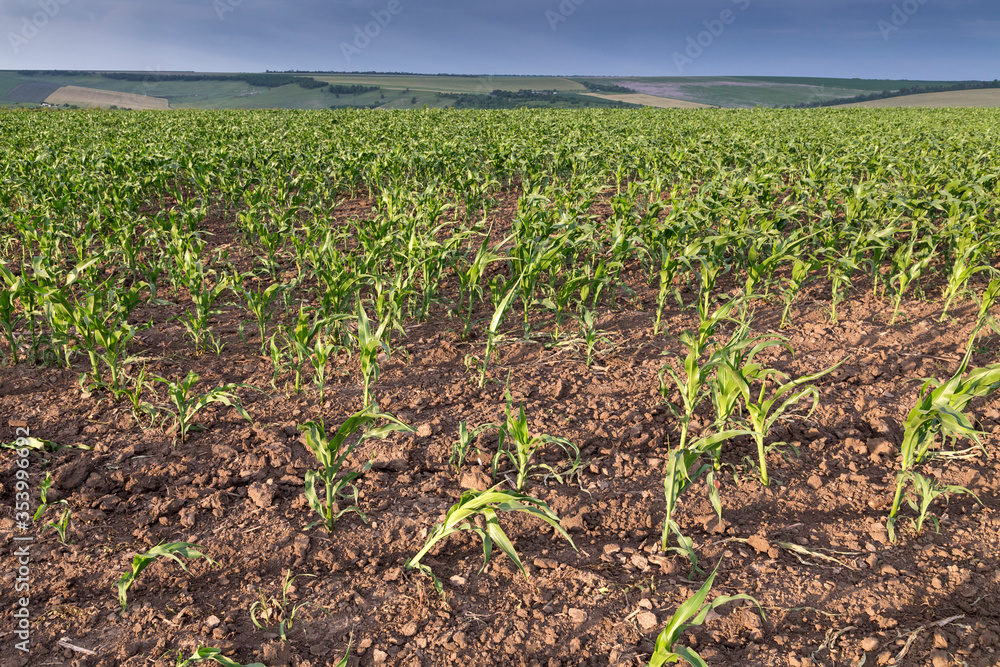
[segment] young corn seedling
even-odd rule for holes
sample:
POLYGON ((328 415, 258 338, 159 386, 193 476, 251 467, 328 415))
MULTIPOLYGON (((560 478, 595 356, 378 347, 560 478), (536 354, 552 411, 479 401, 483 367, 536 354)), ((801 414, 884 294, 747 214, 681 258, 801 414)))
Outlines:
POLYGON ((58 534, 60 544, 67 545, 66 538, 70 523, 71 511, 67 501, 64 499, 56 503, 64 506, 58 519, 48 522, 44 526, 45 529, 52 529, 58 534))
POLYGON ((243 407, 238 397, 231 390, 241 387, 256 388, 246 384, 228 384, 217 387, 202 395, 194 395, 191 391, 200 378, 194 371, 189 371, 185 378, 179 381, 171 381, 161 377, 153 378, 158 382, 166 384, 168 397, 175 408, 154 408, 155 413, 164 413, 164 421, 169 418, 174 422, 173 429, 182 444, 191 430, 202 430, 199 426, 192 421, 197 413, 209 405, 217 403, 231 407, 241 416, 252 423, 252 419, 243 407))
POLYGON ((776 240, 773 236, 763 236, 755 240, 751 245, 747 253, 746 264, 747 277, 743 288, 744 316, 757 287, 763 283, 765 287, 764 297, 768 297, 773 274, 781 264, 790 260, 794 260, 799 253, 801 247, 810 237, 794 233, 789 237, 776 240))
POLYGON ((892 261, 893 266, 889 279, 889 285, 896 284, 892 316, 890 320, 890 325, 895 323, 904 293, 911 284, 917 283, 935 256, 935 246, 930 245, 923 249, 922 254, 916 254, 916 224, 915 222, 910 242, 900 247, 895 254, 892 261))
POLYGON ((595 312, 584 307, 582 310, 579 321, 581 334, 586 347, 586 365, 588 368, 592 365, 595 348, 598 342, 607 342, 607 339, 598 337, 604 332, 596 330, 595 312))
POLYGON ((298 317, 289 337, 295 373, 294 391, 297 395, 301 390, 301 378, 303 366, 311 360, 314 344, 320 333, 327 323, 327 319, 319 313, 315 313, 311 320, 305 308, 300 306, 298 317))
POLYGON ((272 305, 285 286, 275 283, 258 292, 240 286, 232 289, 236 294, 243 297, 246 302, 247 308, 256 319, 261 339, 261 354, 267 354, 267 344, 266 329, 273 316, 272 305))
POLYGON ((371 405, 371 384, 377 381, 380 374, 379 354, 383 353, 388 357, 391 352, 387 335, 388 319, 383 320, 373 333, 369 320, 360 298, 357 303, 358 331, 356 337, 359 350, 361 371, 363 380, 363 406, 371 405))
POLYGON ((291 571, 287 570, 284 575, 281 587, 281 599, 274 597, 268 599, 263 592, 258 592, 258 600, 253 603, 250 608, 250 614, 252 622, 258 629, 270 632, 274 628, 280 640, 285 643, 288 639, 286 631, 291 629, 301 608, 314 604, 307 602, 289 605, 288 595, 292 588, 295 580, 300 577, 316 577, 310 574, 292 575, 291 571))
POLYGON ((361 411, 349 417, 330 439, 327 433, 323 421, 309 421, 298 427, 304 432, 307 447, 311 450, 323 468, 306 472, 304 493, 311 508, 320 516, 321 520, 310 524, 307 529, 322 522, 331 533, 334 523, 347 511, 354 511, 365 520, 365 516, 357 505, 358 499, 357 488, 351 483, 370 468, 370 462, 359 471, 350 471, 338 477, 347 459, 362 441, 373 438, 382 438, 395 431, 410 432, 414 430, 391 415, 377 411, 377 406, 368 405, 361 411), (345 441, 375 421, 388 421, 388 425, 364 431, 359 438, 345 446, 345 441), (340 500, 352 500, 353 504, 340 510, 340 500), (316 488, 321 485, 325 488, 324 498, 320 498, 316 488))
POLYGON ((707 667, 707 663, 695 650, 677 644, 684 632, 692 626, 701 626, 705 621, 709 613, 721 606, 735 601, 744 600, 755 603, 762 617, 767 619, 763 609, 755 598, 745 594, 717 596, 710 604, 705 604, 706 598, 712 587, 718 569, 718 565, 697 593, 683 603, 670 619, 658 637, 648 667, 661 667, 666 664, 674 664, 683 660, 696 667, 707 667))
MULTIPOLYGON (((727 342, 712 354, 715 371, 715 375, 709 379, 709 392, 716 414, 714 429, 717 433, 724 431, 731 421, 746 383, 744 376, 737 370, 742 368, 755 369, 760 367, 752 365, 754 357, 767 348, 778 346, 786 348, 791 352, 791 347, 781 338, 771 338, 767 336, 751 337, 749 319, 739 324, 727 342)), ((713 451, 716 471, 720 466, 719 448, 713 451)))
MULTIPOLYGON (((932 379, 924 383, 918 403, 910 412, 904 424, 904 435, 901 447, 901 466, 898 474, 894 499, 887 523, 887 531, 891 540, 895 541, 895 525, 907 483, 912 482, 919 495, 923 498, 920 525, 931 501, 938 495, 955 492, 972 493, 961 487, 936 487, 914 472, 914 468, 928 457, 931 448, 937 441, 938 435, 957 444, 958 438, 969 438, 981 446, 978 432, 964 411, 974 398, 986 396, 1000 388, 1000 363, 966 372, 972 349, 971 344, 964 360, 953 377, 941 384, 932 379)), ((938 457, 965 456, 968 452, 937 452, 938 457)))
POLYGON ((93 382, 98 386, 102 385, 99 366, 102 361, 108 368, 111 375, 110 389, 117 401, 123 394, 120 379, 122 366, 130 363, 131 359, 125 358, 127 345, 134 337, 136 329, 126 321, 128 316, 137 304, 139 299, 137 287, 123 293, 113 290, 99 294, 93 292, 74 306, 71 317, 76 329, 78 345, 86 351, 91 362, 93 382))
MULTIPOLYGON (((223 667, 266 667, 263 663, 255 662, 244 665, 223 655, 222 650, 214 647, 200 646, 192 655, 187 658, 183 658, 183 654, 178 652, 174 667, 188 667, 193 664, 205 661, 209 661, 214 662, 223 667)), ((347 667, 345 663, 342 667, 347 667)))
POLYGON ((480 370, 480 379, 479 384, 481 388, 485 385, 487 368, 499 337, 499 329, 505 318, 517 293, 518 286, 516 278, 506 282, 501 276, 490 281, 491 298, 494 308, 494 312, 487 330, 487 343, 480 370))
POLYGON ((722 507, 712 465, 700 463, 702 457, 711 452, 716 453, 724 441, 750 432, 742 430, 729 430, 707 436, 684 448, 679 447, 671 451, 667 460, 667 471, 664 481, 664 489, 666 504, 666 513, 661 533, 661 549, 665 551, 672 550, 688 558, 694 572, 698 571, 697 556, 694 550, 693 540, 682 533, 679 525, 673 518, 680 497, 703 473, 707 473, 706 485, 710 502, 721 521, 722 507), (670 535, 675 537, 678 547, 669 547, 670 535))
POLYGON ((459 501, 448 510, 444 522, 434 525, 424 546, 403 565, 406 570, 416 569, 432 579, 435 589, 443 595, 443 586, 429 566, 421 562, 437 543, 462 530, 471 530, 483 540, 484 560, 480 573, 485 569, 491 555, 494 543, 511 559, 524 576, 528 575, 510 540, 499 524, 497 511, 518 511, 527 513, 544 521, 567 540, 575 550, 575 545, 567 532, 561 527, 559 517, 555 515, 544 501, 516 492, 500 491, 495 488, 484 491, 466 490, 459 501), (482 517, 485 527, 472 521, 478 516, 482 517))
POLYGON ((846 295, 846 288, 853 287, 852 276, 860 267, 854 255, 848 254, 832 258, 827 264, 828 276, 831 286, 830 321, 834 323, 838 322, 838 306, 846 295))
POLYGON ((579 448, 567 439, 545 434, 533 435, 529 432, 524 407, 520 405, 516 417, 512 412, 512 399, 508 391, 505 422, 499 426, 499 443, 497 455, 505 454, 517 470, 516 490, 521 491, 528 476, 534 469, 544 469, 561 484, 564 475, 571 477, 581 466, 579 448), (532 459, 539 448, 549 443, 558 445, 570 460, 569 468, 559 471, 547 464, 532 464, 532 459))
POLYGON ((456 474, 460 472, 476 438, 484 431, 493 428, 499 428, 494 424, 487 424, 481 425, 471 431, 467 428, 466 422, 462 421, 459 424, 459 439, 452 446, 452 452, 449 458, 449 465, 452 466, 456 474))
POLYGON ((801 259, 795 259, 791 270, 791 274, 788 282, 782 293, 782 299, 785 306, 781 318, 780 328, 785 328, 791 308, 794 303, 795 299, 804 285, 809 279, 820 267, 821 263, 813 257, 805 261, 801 259))
POLYGON ((23 281, 21 277, 14 278, 13 274, 0 261, 0 276, 6 289, 0 290, 0 325, 3 329, 10 351, 10 366, 18 365, 18 344, 15 338, 15 332, 24 318, 23 314, 18 313, 18 302, 23 286, 23 281))
POLYGON ((332 353, 336 350, 338 346, 330 341, 326 334, 320 334, 317 338, 313 346, 309 359, 314 371, 314 382, 319 390, 319 398, 321 407, 324 403, 324 397, 325 385, 327 374, 327 364, 332 353))
POLYGON ((215 303, 230 284, 230 279, 225 276, 217 279, 214 285, 209 286, 209 277, 216 272, 206 270, 201 260, 195 261, 190 255, 190 251, 185 251, 184 259, 181 264, 185 282, 188 288, 194 311, 178 318, 194 343, 196 352, 205 350, 205 342, 212 337, 208 322, 211 317, 219 312, 215 307, 215 303))
POLYGON ((472 314, 476 301, 482 299, 482 290, 480 282, 489 264, 502 258, 488 249, 491 234, 487 231, 475 255, 465 269, 460 269, 456 266, 456 273, 459 279, 459 309, 464 307, 463 328, 461 336, 462 340, 466 340, 472 328, 472 314))
POLYGON ((653 331, 654 335, 658 335, 667 299, 672 290, 676 297, 678 293, 673 284, 674 278, 681 263, 681 258, 672 252, 667 245, 661 243, 660 250, 661 254, 660 267, 658 272, 659 288, 656 300, 657 308, 653 331))
POLYGON ((982 251, 987 242, 983 241, 975 242, 971 237, 963 236, 955 242, 954 258, 948 276, 948 283, 943 292, 944 306, 939 321, 943 322, 947 315, 948 310, 953 300, 975 274, 986 271, 994 274, 995 270, 990 264, 979 264, 982 259, 982 251))
POLYGON ((66 546, 66 534, 68 530, 71 512, 67 499, 60 500, 56 503, 48 503, 48 492, 51 487, 52 481, 51 475, 47 472, 45 478, 40 484, 39 488, 40 500, 40 504, 33 517, 33 521, 38 521, 50 507, 54 507, 58 505, 63 505, 63 510, 59 518, 44 525, 43 530, 48 529, 54 529, 59 536, 59 542, 66 546))
POLYGON ((118 598, 124 612, 127 606, 128 592, 142 571, 159 558, 166 557, 178 563, 185 572, 189 572, 180 556, 190 559, 204 558, 211 565, 218 564, 200 551, 203 547, 185 542, 176 542, 165 544, 159 544, 143 554, 136 554, 133 558, 132 569, 121 576, 117 584, 118 598))
MULTIPOLYGON (((967 488, 959 485, 940 485, 915 472, 911 471, 909 478, 919 499, 919 503, 916 499, 906 499, 909 506, 917 513, 917 517, 913 520, 915 530, 918 534, 922 532, 924 522, 928 516, 930 506, 939 496, 945 496, 946 500, 953 494, 970 494, 980 505, 984 505, 977 495, 967 488)), ((935 532, 939 532, 940 525, 936 516, 930 516, 935 528, 935 532)))
MULTIPOLYGON (((567 309, 574 297, 589 281, 589 276, 582 273, 573 273, 565 278, 559 288, 555 290, 553 306, 555 310, 555 317, 554 330, 552 336, 554 341, 558 343, 563 320, 567 309)), ((562 267, 554 267, 559 272, 562 267)))
POLYGON ((791 381, 783 382, 788 376, 775 369, 767 369, 756 363, 748 363, 740 368, 729 367, 727 371, 740 386, 742 397, 748 414, 747 423, 756 442, 758 455, 759 477, 762 485, 769 486, 770 480, 767 469, 766 456, 768 451, 786 444, 782 442, 765 445, 765 439, 773 424, 805 398, 811 398, 812 404, 807 419, 818 406, 819 393, 815 386, 808 384, 838 368, 846 358, 830 368, 817 373, 803 376, 791 381), (768 387, 772 382, 772 378, 778 381, 768 397, 768 387), (754 398, 753 383, 759 383, 759 390, 754 398))
POLYGON ((152 405, 142 399, 143 392, 148 388, 147 377, 147 369, 145 363, 134 380, 134 384, 131 388, 122 386, 121 395, 127 397, 131 405, 133 413, 133 417, 138 421, 140 414, 144 414, 148 418, 152 419, 155 414, 155 410, 152 405))
POLYGON ((702 359, 708 351, 710 342, 718 326, 728 315, 735 302, 728 302, 709 316, 702 311, 703 316, 697 332, 683 331, 677 338, 687 351, 683 363, 684 378, 669 366, 665 366, 658 372, 661 396, 666 400, 670 389, 664 378, 664 373, 668 373, 680 394, 683 413, 671 405, 671 410, 681 418, 681 434, 678 449, 686 449, 689 429, 696 409, 705 396, 705 388, 714 369, 722 360, 714 355, 703 363, 702 359))

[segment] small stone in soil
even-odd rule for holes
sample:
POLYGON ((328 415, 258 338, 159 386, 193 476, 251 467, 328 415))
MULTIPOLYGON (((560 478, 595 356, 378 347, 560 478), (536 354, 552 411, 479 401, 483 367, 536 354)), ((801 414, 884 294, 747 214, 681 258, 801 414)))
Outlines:
POLYGON ((642 632, 649 633, 657 629, 659 624, 656 615, 649 611, 645 611, 638 614, 636 618, 642 632))
POLYGON ((754 535, 747 539, 747 544, 760 553, 766 553, 771 549, 769 542, 763 537, 759 535, 754 535))

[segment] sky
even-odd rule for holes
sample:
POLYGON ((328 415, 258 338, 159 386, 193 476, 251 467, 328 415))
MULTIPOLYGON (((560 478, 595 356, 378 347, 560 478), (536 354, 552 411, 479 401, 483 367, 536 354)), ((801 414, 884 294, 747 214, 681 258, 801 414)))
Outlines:
POLYGON ((0 0, 0 69, 101 69, 161 72, 185 70, 258 72, 268 70, 344 71, 392 71, 426 73, 629 76, 813 76, 935 80, 1000 79, 1000 2, 996 0, 497 0, 302 0, 295 2, 247 0, 0 0))

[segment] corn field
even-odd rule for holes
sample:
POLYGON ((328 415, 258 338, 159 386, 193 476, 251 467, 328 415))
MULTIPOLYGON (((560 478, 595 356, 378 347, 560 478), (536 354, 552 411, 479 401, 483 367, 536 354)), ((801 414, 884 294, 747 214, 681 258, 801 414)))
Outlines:
POLYGON ((996 475, 1000 425, 1000 230, 1000 114, 991 110, 856 109, 811 111, 439 111, 10 112, 0 114, 0 511, 7 590, 2 633, 30 628, 30 652, 9 650, 3 664, 158 665, 663 665, 994 665, 1000 662, 1000 486, 996 475), (18 558, 30 543, 30 587, 22 589, 18 558))

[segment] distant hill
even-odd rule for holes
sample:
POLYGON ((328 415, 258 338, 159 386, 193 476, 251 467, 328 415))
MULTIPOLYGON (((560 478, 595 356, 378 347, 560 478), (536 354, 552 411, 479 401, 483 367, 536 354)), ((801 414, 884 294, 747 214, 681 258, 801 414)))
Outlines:
MULTIPOLYGON (((117 92, 135 108, 163 107, 176 108, 244 109, 263 108, 315 109, 348 107, 398 109, 419 107, 496 108, 527 107, 564 108, 642 106, 665 107, 693 107, 710 106, 740 108, 828 104, 869 95, 895 94, 900 91, 955 85, 960 82, 776 77, 621 77, 495 76, 298 72, 234 73, 146 72, 0 71, 0 106, 39 106, 63 86, 74 86, 70 90, 78 99, 109 107, 117 92), (78 89, 101 91, 90 93, 78 89)), ((58 95, 49 104, 74 104, 70 98, 58 95)), ((949 98, 956 105, 973 98, 960 95, 949 98)))

